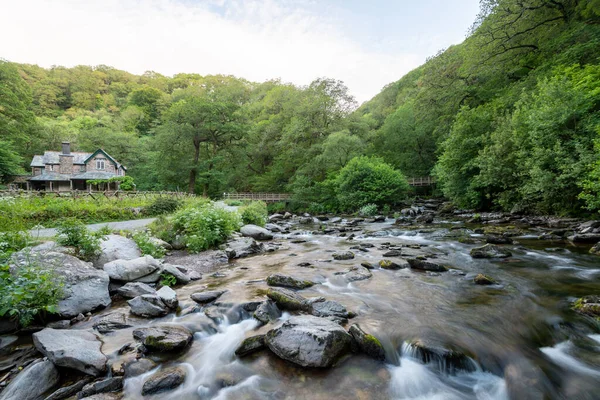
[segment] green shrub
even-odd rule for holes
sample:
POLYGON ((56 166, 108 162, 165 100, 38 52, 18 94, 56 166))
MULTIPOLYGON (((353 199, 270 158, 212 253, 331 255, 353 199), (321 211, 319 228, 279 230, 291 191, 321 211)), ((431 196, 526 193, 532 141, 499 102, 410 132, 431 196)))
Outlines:
POLYGON ((145 213, 149 215, 159 215, 172 213, 176 211, 182 205, 180 201, 176 199, 168 197, 158 197, 153 203, 144 210, 145 213))
POLYGON ((267 204, 261 201, 255 201, 243 207, 239 210, 244 224, 252 224, 264 227, 267 221, 268 217, 267 204))
POLYGON ((243 204, 244 203, 240 200, 229 199, 225 199, 224 202, 226 205, 231 206, 242 206, 243 204))
POLYGON ((159 283, 161 286, 168 286, 170 287, 176 285, 177 281, 177 278, 173 275, 167 272, 164 272, 160 274, 161 278, 161 279, 159 283))
POLYGON ((211 203, 198 207, 192 207, 181 210, 174 216, 174 228, 176 232, 185 235, 188 250, 192 252, 199 252, 217 246, 225 241, 235 230, 239 229, 241 222, 240 215, 236 212, 230 212, 211 203))
POLYGON ((43 318, 45 313, 56 313, 58 303, 63 295, 63 281, 54 271, 43 269, 38 265, 31 262, 10 274, 8 265, 0 266, 0 317, 8 317, 18 322, 21 326, 26 327, 38 316, 43 318))
POLYGON ((8 259, 12 253, 20 250, 27 246, 31 243, 31 238, 28 232, 24 231, 8 231, 6 232, 0 232, 0 263, 4 263, 8 261, 8 259))
POLYGON ((371 216, 375 216, 377 213, 377 205, 373 204, 369 204, 362 206, 359 211, 360 216, 366 216, 370 217, 371 216))
POLYGON ((287 206, 285 202, 274 202, 267 204, 267 209, 270 214, 278 213, 282 214, 286 212, 287 210, 287 206))
POLYGON ((176 234, 174 227, 173 221, 165 216, 161 215, 154 221, 148 226, 153 235, 154 236, 169 243, 171 243, 175 240, 176 234))
POLYGON ((149 255, 155 258, 161 258, 165 256, 166 250, 162 246, 158 245, 151 241, 151 237, 147 233, 142 231, 139 231, 133 234, 132 238, 136 243, 140 249, 143 255, 149 255))
POLYGON ((101 232, 91 233, 81 221, 74 219, 68 219, 61 222, 61 224, 57 229, 59 234, 57 242, 61 245, 74 247, 76 256, 86 261, 90 261, 97 257, 101 251, 100 242, 103 236, 101 232))
POLYGON ((380 206, 387 204, 393 204, 405 197, 409 190, 409 186, 405 178, 402 173, 394 169, 380 158, 363 156, 353 158, 345 167, 341 169, 336 179, 336 195, 341 207, 346 210, 357 210, 368 204, 374 204, 380 206))

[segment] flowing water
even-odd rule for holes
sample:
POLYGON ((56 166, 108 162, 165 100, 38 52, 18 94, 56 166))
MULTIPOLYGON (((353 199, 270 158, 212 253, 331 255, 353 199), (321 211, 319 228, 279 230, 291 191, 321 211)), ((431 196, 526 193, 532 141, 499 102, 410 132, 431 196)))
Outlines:
MULTIPOLYGON (((437 226, 423 233, 399 230, 389 222, 362 225, 353 240, 334 235, 316 235, 299 230, 275 239, 282 244, 278 251, 239 260, 218 270, 216 277, 207 272, 203 279, 177 290, 183 312, 158 319, 136 321, 137 326, 165 323, 185 325, 195 332, 193 345, 185 353, 154 359, 161 362, 157 369, 125 381, 126 399, 141 399, 141 384, 155 371, 170 365, 180 365, 188 371, 185 383, 174 391, 143 398, 154 399, 395 399, 427 400, 535 398, 564 399, 600 399, 600 335, 595 321, 579 316, 569 308, 573 300, 584 295, 600 293, 600 259, 580 248, 521 238, 518 244, 508 245, 514 256, 503 260, 474 260, 469 255, 469 249, 480 245, 461 244, 454 240, 451 226, 437 226), (235 304, 264 299, 265 277, 277 272, 320 283, 299 293, 306 297, 322 296, 341 303, 358 315, 350 320, 380 339, 386 349, 386 362, 379 362, 362 355, 352 354, 330 369, 305 369, 282 360, 265 350, 240 359, 233 352, 245 337, 266 332, 273 324, 263 327, 235 304), (374 269, 371 279, 349 283, 343 276, 333 273, 366 261, 375 263, 383 258, 386 244, 402 247, 403 253, 415 256, 425 254, 452 269, 444 273, 425 273, 409 269, 393 270, 374 269), (216 305, 188 312, 195 305, 188 296, 206 287, 228 289, 216 305), (424 362, 415 343, 432 348, 453 350, 466 355, 466 361, 457 367, 443 358, 432 358, 424 362), (356 258, 348 261, 332 261, 332 251, 345 250, 362 243, 374 244, 367 252, 355 250, 356 258), (498 283, 490 286, 475 285, 472 278, 479 272, 493 277, 498 283), (290 239, 304 239, 304 243, 291 243, 290 239), (311 263, 310 267, 299 267, 299 263, 311 263)), ((105 335, 103 352, 111 355, 112 361, 126 360, 128 355, 118 356, 117 349, 132 341, 131 328, 105 335)), ((125 304, 113 306, 108 312, 129 310, 125 304)), ((283 313, 282 322, 291 315, 283 313)))

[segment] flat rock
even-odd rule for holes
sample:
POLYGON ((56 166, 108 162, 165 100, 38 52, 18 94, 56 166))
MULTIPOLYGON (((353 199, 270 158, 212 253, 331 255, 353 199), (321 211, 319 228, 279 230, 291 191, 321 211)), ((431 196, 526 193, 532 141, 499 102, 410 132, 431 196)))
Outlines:
POLYGON ((142 358, 126 362, 123 367, 124 369, 124 377, 127 378, 138 376, 151 370, 156 368, 157 364, 150 359, 146 358, 142 358))
POLYGON ((103 334, 111 332, 122 329, 128 328, 132 326, 128 323, 126 314, 121 312, 115 312, 104 316, 96 322, 93 326, 97 331, 103 334))
POLYGON ((33 341, 36 348, 57 366, 75 369, 89 375, 96 376, 103 374, 106 370, 107 357, 101 351, 102 343, 95 334, 89 331, 81 330, 58 330, 46 328, 33 334, 33 341))
POLYGON ((36 253, 20 252, 13 254, 11 268, 18 268, 33 261, 46 268, 55 272, 63 281, 63 297, 58 303, 58 314, 63 317, 70 318, 92 311, 106 307, 111 304, 108 287, 110 278, 106 272, 94 268, 91 263, 85 262, 73 256, 56 252, 36 253))
POLYGON ((345 322, 349 318, 349 314, 345 306, 336 301, 330 300, 326 300, 322 298, 318 298, 317 301, 310 302, 310 310, 311 314, 318 317, 331 318, 337 322, 345 322))
POLYGON ((156 290, 152 287, 145 283, 139 282, 128 282, 123 286, 117 289, 117 293, 123 297, 129 299, 134 298, 141 295, 148 294, 155 294, 156 290))
POLYGON ((170 311, 166 304, 162 300, 158 295, 154 294, 148 294, 146 295, 142 295, 130 300, 129 299, 127 303, 129 304, 132 314, 144 317, 157 317, 166 315, 170 311))
POLYGON ((267 292, 267 296, 276 303, 279 309, 292 311, 297 310, 304 310, 308 308, 307 299, 295 292, 291 290, 283 288, 270 288, 267 292))
POLYGON ((271 240, 273 237, 272 233, 266 229, 256 225, 248 224, 250 225, 245 225, 240 228, 240 232, 243 236, 250 237, 256 240, 271 240))
POLYGON ((53 363, 48 360, 34 362, 21 371, 0 394, 0 400, 37 400, 41 398, 43 394, 51 389, 59 383, 59 372, 53 363))
POLYGON ((139 328, 133 331, 133 337, 138 340, 141 341, 148 350, 162 352, 178 351, 184 349, 192 342, 193 334, 188 328, 176 325, 161 325, 139 328))
POLYGON ((279 327, 271 330, 265 335, 265 342, 271 351, 281 358, 304 367, 330 367, 341 357, 351 349, 351 336, 338 324, 327 319, 311 316, 293 316, 279 327))
POLYGON ((381 343, 377 338, 372 335, 365 333, 358 324, 353 324, 349 329, 349 334, 351 335, 361 351, 365 354, 376 359, 381 360, 385 360, 385 351, 381 343))
POLYGON ((447 271, 446 267, 439 264, 434 263, 427 261, 415 258, 411 258, 406 260, 412 269, 423 270, 427 271, 442 272, 447 271))
POLYGON ((219 298, 222 295, 227 291, 202 291, 204 292, 193 293, 190 297, 192 300, 199 304, 204 304, 212 302, 219 298))
POLYGON ((94 267, 101 269, 107 263, 116 260, 126 260, 138 258, 142 255, 140 250, 136 243, 131 239, 118 235, 111 235, 106 236, 100 243, 101 253, 98 258, 94 262, 94 267))
POLYGON ((142 387, 142 394, 143 396, 166 392, 174 389, 181 385, 185 381, 186 375, 186 370, 181 367, 173 367, 169 368, 165 368, 151 376, 145 381, 142 387))
POLYGON ((125 282, 129 282, 137 280, 151 274, 160 268, 159 262, 150 255, 146 255, 138 258, 125 260, 119 259, 106 263, 103 268, 109 275, 110 279, 125 282))
POLYGON ((502 247, 495 245, 491 244, 487 244, 484 246, 471 249, 470 253, 471 257, 476 258, 504 258, 511 257, 512 253, 508 250, 502 247))
POLYGON ((334 275, 342 275, 350 282, 363 280, 368 279, 372 277, 372 273, 366 268, 362 266, 354 266, 342 271, 336 272, 335 271, 334 275))
POLYGON ((270 286, 286 287, 294 289, 304 289, 312 286, 316 283, 306 280, 302 280, 289 276, 277 273, 278 274, 273 274, 267 277, 267 284, 270 286))
POLYGON ((81 391, 78 395, 78 398, 85 398, 94 395, 103 393, 118 392, 122 391, 123 387, 123 377, 112 377, 105 379, 90 383, 84 386, 81 391))

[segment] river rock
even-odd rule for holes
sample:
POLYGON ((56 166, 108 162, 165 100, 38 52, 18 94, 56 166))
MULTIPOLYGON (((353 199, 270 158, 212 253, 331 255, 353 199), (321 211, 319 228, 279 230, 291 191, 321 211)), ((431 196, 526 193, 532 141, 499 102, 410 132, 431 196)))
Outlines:
POLYGON ((284 219, 284 215, 280 214, 273 214, 269 216, 268 219, 271 222, 276 222, 280 221, 284 219))
POLYGON ((576 311, 582 314, 587 315, 594 317, 600 317, 600 295, 587 295, 575 301, 573 308, 576 311))
POLYGON ((43 267, 53 271, 63 280, 63 297, 58 303, 58 314, 63 317, 69 318, 105 307, 111 304, 111 301, 108 288, 109 278, 106 272, 94 268, 91 263, 85 262, 75 257, 65 254, 55 252, 39 253, 18 252, 12 255, 11 268, 19 268, 33 261, 43 267))
POLYGON ((122 393, 100 393, 87 397, 79 399, 81 400, 123 400, 124 398, 122 393))
POLYGON ((495 235, 487 235, 485 238, 486 243, 491 244, 512 244, 513 242, 511 238, 505 236, 495 235))
POLYGON ((173 248, 173 246, 169 243, 161 239, 154 237, 150 237, 149 240, 152 244, 158 247, 162 247, 165 250, 172 250, 173 248))
POLYGON ((117 289, 117 293, 123 297, 129 299, 134 298, 141 295, 148 294, 155 294, 156 290, 147 284, 140 282, 128 282, 123 286, 117 289))
POLYGON ((158 365, 150 359, 146 358, 142 358, 127 362, 123 365, 124 371, 124 375, 125 379, 133 377, 138 376, 151 370, 155 368, 158 365))
POLYGON ((281 312, 274 301, 267 299, 260 304, 254 312, 253 317, 262 323, 265 324, 271 321, 277 320, 281 316, 281 312))
POLYGON ((304 367, 330 367, 341 357, 351 349, 351 336, 338 324, 328 319, 305 315, 292 317, 277 328, 271 330, 266 334, 265 342, 271 351, 281 358, 304 367))
POLYGON ((33 362, 19 373, 0 394, 0 400, 36 400, 41 399, 43 394, 59 383, 59 372, 53 363, 49 360, 33 362))
POLYGON ((350 315, 347 310, 345 306, 344 306, 338 302, 331 300, 327 300, 323 298, 319 298, 315 301, 310 301, 310 311, 312 315, 319 317, 329 318, 335 321, 341 323, 346 322, 350 315))
POLYGON ((512 253, 508 250, 502 247, 495 245, 491 244, 487 244, 483 246, 471 249, 470 253, 471 257, 476 258, 504 258, 511 257, 512 253))
POLYGON ((294 289, 304 289, 312 286, 316 283, 306 280, 302 280, 289 276, 277 273, 272 275, 268 276, 266 281, 269 286, 273 286, 286 287, 294 289))
POLYGON ((61 387, 55 391, 50 395, 44 398, 44 400, 61 400, 65 399, 70 398, 75 395, 82 390, 84 386, 91 382, 93 378, 89 376, 87 376, 70 385, 61 387))
POLYGON ((193 293, 190 297, 191 299, 197 303, 202 304, 213 302, 226 292, 221 290, 219 291, 206 291, 195 293, 193 293))
POLYGON ((276 224, 272 223, 267 223, 265 226, 266 229, 272 232, 279 233, 284 231, 285 229, 282 227, 276 224))
POLYGON ((376 269, 376 265, 375 265, 372 263, 364 261, 365 262, 361 262, 361 266, 365 268, 370 270, 375 269, 376 269))
POLYGON ((55 330, 50 328, 46 328, 41 331, 33 334, 33 341, 36 348, 53 362, 57 366, 75 369, 89 375, 98 376, 104 373, 106 369, 107 358, 101 351, 102 343, 95 334, 89 331, 81 330, 55 330))
POLYGON ((94 329, 103 334, 111 332, 122 329, 128 328, 132 326, 128 323, 126 314, 121 312, 115 312, 104 316, 98 321, 93 325, 94 329))
POLYGON ((142 388, 142 394, 143 396, 166 392, 174 389, 181 385, 185 381, 186 375, 186 370, 181 367, 173 367, 169 368, 166 368, 154 374, 145 381, 142 388))
POLYGON ((477 368, 475 363, 467 356, 462 352, 444 347, 440 345, 420 340, 408 344, 406 352, 412 357, 422 361, 424 363, 431 363, 436 365, 443 372, 449 374, 454 374, 461 371, 467 371, 472 372, 477 368))
POLYGON ((167 273, 172 275, 176 278, 177 282, 177 284, 186 284, 190 282, 191 280, 192 279, 178 268, 179 266, 167 263, 163 263, 161 267, 162 267, 162 273, 167 273))
POLYGON ((482 274, 478 274, 474 277, 473 282, 479 285, 491 285, 496 283, 492 278, 486 275, 482 274))
POLYGON ((111 234, 106 236, 100 243, 101 253, 98 258, 94 262, 94 266, 99 269, 103 268, 104 264, 116 260, 128 260, 137 258, 141 256, 141 251, 135 242, 131 239, 118 235, 111 234))
POLYGON ((122 391, 123 387, 123 377, 113 377, 90 383, 84 386, 78 396, 79 399, 88 397, 94 395, 103 393, 118 392, 122 391))
POLYGON ((266 229, 256 225, 248 224, 241 227, 240 232, 243 236, 250 237, 256 240, 271 240, 273 237, 272 233, 266 229))
POLYGON ((600 240, 600 233, 582 233, 580 234, 575 234, 571 236, 568 237, 568 240, 575 243, 598 243, 600 240))
POLYGON ((176 309, 179 304, 176 292, 168 286, 164 286, 155 293, 157 294, 166 306, 172 309, 176 309))
POLYGON ((244 238, 240 238, 236 240, 228 242, 225 251, 229 259, 233 259, 246 257, 257 254, 261 254, 265 252, 265 247, 263 243, 259 243, 251 238, 246 237, 244 238))
POLYGON ((407 261, 401 260, 405 262, 396 262, 389 260, 384 260, 386 259, 379 261, 379 267, 383 269, 394 270, 407 268, 409 265, 407 261))
POLYGON ((293 311, 298 310, 304 310, 308 308, 307 299, 295 292, 291 290, 282 288, 270 288, 267 292, 267 296, 275 302, 280 309, 285 310, 293 311))
POLYGON ((239 357, 243 357, 247 355, 263 349, 265 348, 265 335, 257 335, 250 337, 246 338, 238 347, 235 351, 235 354, 239 357))
POLYGON ((412 269, 429 271, 442 272, 447 271, 446 267, 438 264, 423 260, 416 258, 411 258, 406 260, 412 269))
POLYGON ((158 270, 160 266, 159 262, 150 255, 146 255, 138 258, 126 260, 119 259, 106 263, 103 268, 113 280, 128 282, 134 281, 149 275, 158 270))
POLYGON ((600 242, 599 242, 593 246, 590 250, 589 253, 597 255, 600 255, 600 242))
POLYGON ((159 317, 168 314, 169 310, 167 306, 157 294, 148 294, 135 297, 127 302, 131 308, 131 313, 138 316, 147 317, 159 317))
POLYGON ((366 268, 362 266, 355 266, 347 269, 343 271, 335 272, 334 275, 343 275, 350 282, 363 280, 368 279, 372 277, 372 273, 366 268))
POLYGON ((398 257, 402 256, 402 254, 401 250, 394 249, 388 251, 383 254, 384 257, 398 257))
POLYGON ((349 334, 351 335, 361 351, 365 354, 373 358, 380 360, 385 360, 385 351, 381 343, 375 336, 365 333, 358 324, 353 324, 349 329, 349 334))
POLYGON ((349 251, 343 251, 339 252, 336 252, 332 254, 333 259, 338 260, 347 260, 354 259, 355 255, 353 252, 349 251))
POLYGON ((183 326, 171 325, 163 324, 165 325, 159 325, 141 328, 139 328, 133 331, 133 337, 138 340, 141 341, 148 350, 161 352, 178 351, 184 349, 192 342, 193 334, 189 329, 183 326))

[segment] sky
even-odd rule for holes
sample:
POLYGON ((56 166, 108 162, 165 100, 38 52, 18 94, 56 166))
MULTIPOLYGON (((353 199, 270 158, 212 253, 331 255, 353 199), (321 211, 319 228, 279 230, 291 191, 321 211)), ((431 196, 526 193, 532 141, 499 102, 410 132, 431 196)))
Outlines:
POLYGON ((342 80, 359 102, 369 100, 387 84, 397 80, 443 48, 462 42, 478 11, 480 0, 165 0, 0 0, 0 58, 21 63, 37 64, 43 67, 86 65, 107 65, 137 74, 150 70, 169 76, 179 73, 228 74, 259 82, 276 78, 299 85, 307 85, 316 78, 325 77, 342 80))

